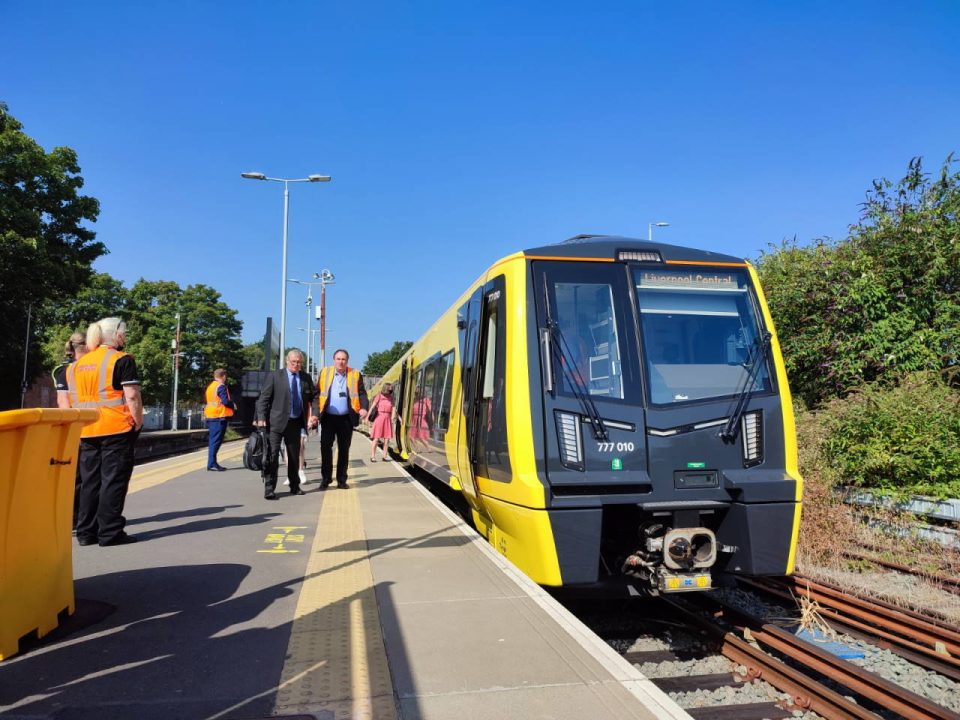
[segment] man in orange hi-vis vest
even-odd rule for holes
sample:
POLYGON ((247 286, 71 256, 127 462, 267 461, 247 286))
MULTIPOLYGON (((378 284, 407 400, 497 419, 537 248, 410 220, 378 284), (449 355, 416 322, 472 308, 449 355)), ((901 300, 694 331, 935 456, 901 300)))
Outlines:
POLYGON ((225 368, 217 368, 213 374, 214 380, 206 387, 204 412, 208 431, 208 454, 207 471, 226 471, 217 461, 217 454, 224 438, 228 420, 234 413, 235 407, 226 384, 227 374, 225 368))
POLYGON ((321 490, 326 489, 332 481, 332 447, 335 438, 338 448, 336 475, 338 487, 346 489, 350 447, 353 430, 367 415, 369 404, 361 372, 348 366, 349 355, 345 349, 338 349, 334 354, 334 366, 323 367, 317 381, 319 417, 321 432, 321 490))
POLYGON ((121 545, 135 542, 136 538, 124 533, 125 519, 122 514, 133 466, 135 441, 143 424, 143 407, 136 364, 132 356, 122 351, 126 341, 126 325, 119 317, 101 319, 89 327, 86 337, 87 353, 67 367, 66 382, 70 406, 76 408, 96 408, 101 413, 98 420, 82 429, 79 455, 80 483, 80 498, 76 534, 79 545, 98 544, 102 546, 121 545))

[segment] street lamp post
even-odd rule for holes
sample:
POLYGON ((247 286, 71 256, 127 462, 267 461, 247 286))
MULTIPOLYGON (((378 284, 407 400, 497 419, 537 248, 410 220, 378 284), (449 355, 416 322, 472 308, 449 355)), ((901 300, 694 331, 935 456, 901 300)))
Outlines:
POLYGON ((241 174, 242 178, 266 181, 275 181, 284 183, 284 210, 281 283, 281 312, 279 333, 280 337, 280 354, 278 368, 284 368, 286 298, 287 270, 288 223, 289 209, 289 183, 298 182, 329 182, 332 176, 313 174, 305 178, 290 179, 269 177, 259 172, 245 172, 241 174))
POLYGON ((334 274, 326 268, 319 273, 314 273, 314 277, 320 281, 321 288, 320 311, 320 356, 321 368, 325 366, 325 327, 326 315, 325 288, 327 284, 334 284, 335 280, 334 274))
POLYGON ((670 224, 666 222, 655 222, 648 224, 648 242, 652 242, 653 227, 666 227, 670 224))
MULTIPOLYGON (((310 331, 311 323, 311 308, 313 303, 312 290, 312 286, 322 285, 322 282, 313 282, 290 278, 289 277, 288 281, 296 284, 303 285, 308 287, 308 295, 305 303, 307 308, 307 320, 306 324, 307 338, 306 354, 309 358, 313 358, 313 364, 315 370, 316 368, 316 357, 313 352, 313 347, 310 333, 315 331, 310 331)), ((314 273, 313 278, 320 278, 322 274, 314 273)))
POLYGON ((179 360, 180 355, 179 351, 180 337, 180 314, 176 313, 177 326, 174 341, 173 339, 172 344, 174 355, 174 375, 172 401, 172 411, 171 430, 178 430, 178 417, 177 410, 178 388, 179 360))

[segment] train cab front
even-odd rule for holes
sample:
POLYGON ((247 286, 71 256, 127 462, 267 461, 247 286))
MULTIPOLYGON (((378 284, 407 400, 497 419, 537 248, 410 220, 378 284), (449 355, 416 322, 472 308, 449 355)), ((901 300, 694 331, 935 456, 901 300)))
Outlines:
POLYGON ((608 239, 578 249, 580 256, 532 259, 531 290, 536 300, 537 316, 528 320, 538 341, 540 367, 530 369, 539 380, 538 397, 543 397, 541 474, 547 487, 549 516, 563 585, 622 581, 651 594, 708 590, 734 575, 783 575, 792 572, 799 519, 801 482, 797 472, 794 428, 789 392, 770 317, 752 269, 736 258, 668 246, 608 239))

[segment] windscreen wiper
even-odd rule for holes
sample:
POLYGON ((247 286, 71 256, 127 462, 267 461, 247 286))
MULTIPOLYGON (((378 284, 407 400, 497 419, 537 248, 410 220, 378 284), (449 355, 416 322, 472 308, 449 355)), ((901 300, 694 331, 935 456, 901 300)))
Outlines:
POLYGON ((722 440, 729 443, 735 441, 738 433, 741 418, 746 408, 753 390, 756 376, 759 369, 768 356, 772 336, 771 332, 764 332, 755 342, 757 349, 746 369, 743 385, 739 391, 734 411, 718 435, 722 440))
MULTIPOLYGON (((557 351, 560 361, 560 365, 564 376, 568 381, 573 392, 580 404, 585 416, 589 419, 596 439, 603 442, 608 440, 608 433, 597 408, 579 372, 571 370, 573 366, 572 354, 559 326, 549 315, 548 310, 547 327, 550 338, 550 346, 557 351)), ((552 365, 551 359, 547 357, 547 363, 552 365)))

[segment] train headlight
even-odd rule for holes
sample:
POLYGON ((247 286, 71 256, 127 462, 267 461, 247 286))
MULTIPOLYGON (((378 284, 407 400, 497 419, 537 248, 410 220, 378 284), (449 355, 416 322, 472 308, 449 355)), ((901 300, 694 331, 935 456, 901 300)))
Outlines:
POLYGON ((562 412, 556 412, 555 416, 562 464, 567 467, 579 470, 584 470, 583 457, 584 456, 579 416, 575 414, 562 412))
POLYGON ((762 412, 758 410, 743 415, 741 422, 741 435, 744 467, 749 467, 757 465, 763 462, 762 412))

